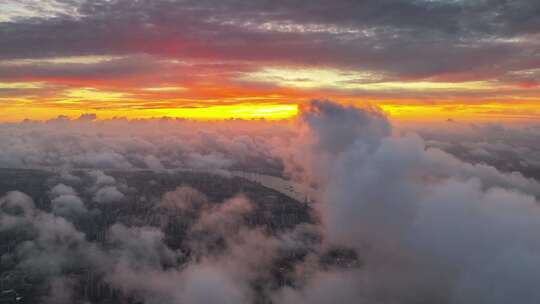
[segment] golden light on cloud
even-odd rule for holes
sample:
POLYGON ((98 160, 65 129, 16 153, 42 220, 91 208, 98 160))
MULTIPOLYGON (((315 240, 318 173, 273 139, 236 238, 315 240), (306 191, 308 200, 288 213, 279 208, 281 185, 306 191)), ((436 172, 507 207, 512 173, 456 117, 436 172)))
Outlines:
POLYGON ((373 75, 366 73, 352 73, 331 69, 301 69, 279 68, 264 68, 258 71, 247 73, 242 76, 240 80, 277 84, 286 87, 290 87, 308 89, 330 87, 335 87, 344 88, 347 82, 359 80, 366 80, 371 79, 373 75))
POLYGON ((103 102, 120 101, 129 95, 122 92, 117 92, 100 90, 92 88, 80 88, 78 89, 72 89, 68 90, 64 93, 63 100, 67 102, 88 101, 103 102))
POLYGON ((28 89, 38 89, 43 88, 47 85, 41 82, 11 82, 7 83, 3 82, 0 82, 0 89, 21 89, 19 90, 28 89))
POLYGON ((144 91, 151 92, 176 92, 187 91, 188 89, 184 87, 176 86, 169 86, 167 87, 150 87, 141 89, 144 91))
POLYGON ((279 68, 264 68, 258 71, 247 73, 242 76, 241 80, 254 82, 271 83, 285 87, 289 87, 303 89, 321 89, 362 90, 372 91, 379 90, 484 90, 494 88, 492 83, 484 81, 456 82, 405 81, 385 80, 383 75, 366 72, 345 71, 333 69, 315 69, 311 68, 307 69, 279 68))

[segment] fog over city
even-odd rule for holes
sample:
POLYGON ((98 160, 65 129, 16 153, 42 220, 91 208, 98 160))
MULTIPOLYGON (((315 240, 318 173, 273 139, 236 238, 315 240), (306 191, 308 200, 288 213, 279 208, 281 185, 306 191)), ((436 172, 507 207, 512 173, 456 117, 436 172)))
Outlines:
POLYGON ((326 101, 311 101, 293 122, 229 121, 214 124, 173 119, 127 121, 122 119, 99 121, 89 114, 73 120, 62 117, 44 122, 31 121, 1 125, 2 198, 0 202, 0 233, 2 249, 2 287, 7 298, 11 292, 26 303, 359 303, 409 303, 428 302, 451 303, 535 303, 540 297, 534 285, 540 278, 540 242, 536 234, 540 229, 540 183, 526 174, 497 167, 489 163, 504 150, 534 168, 536 154, 513 144, 520 141, 519 133, 531 140, 539 140, 534 126, 511 129, 494 126, 463 126, 472 130, 459 136, 469 138, 470 146, 457 135, 441 130, 425 135, 393 126, 384 113, 373 107, 359 108, 326 101), (515 136, 500 136, 499 149, 473 139, 510 133, 515 136), (456 140, 469 149, 452 155, 456 140), (470 153, 481 146, 487 153, 470 153), (272 186, 272 179, 283 181, 272 186))

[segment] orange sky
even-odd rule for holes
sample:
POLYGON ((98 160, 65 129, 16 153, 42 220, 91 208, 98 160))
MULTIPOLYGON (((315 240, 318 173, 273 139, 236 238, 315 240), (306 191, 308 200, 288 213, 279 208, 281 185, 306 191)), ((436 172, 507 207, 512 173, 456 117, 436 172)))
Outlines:
MULTIPOLYGON (((414 121, 534 121, 540 119, 540 54, 540 30, 524 21, 518 29, 511 19, 494 20, 483 28, 464 22, 457 30, 445 28, 466 16, 454 15, 453 2, 417 2, 415 9, 426 14, 422 23, 402 15, 403 20, 373 17, 369 12, 377 6, 368 1, 360 7, 354 1, 342 0, 311 6, 308 13, 298 7, 262 6, 221 6, 217 3, 192 1, 172 2, 149 1, 144 3, 95 1, 72 2, 47 0, 34 3, 7 0, 0 5, 0 121, 9 122, 27 119, 45 120, 62 115, 72 117, 94 112, 101 120, 114 117, 145 118, 168 116, 195 119, 283 119, 296 115, 298 106, 312 99, 328 99, 346 103, 378 105, 395 120, 414 121)), ((483 16, 498 8, 489 7, 483 16)))
MULTIPOLYGON (((332 87, 337 80, 329 78, 320 83, 316 81, 307 86, 294 83, 287 83, 267 85, 263 83, 266 79, 241 80, 246 84, 230 84, 227 78, 220 79, 216 77, 205 83, 190 83, 185 81, 176 83, 158 84, 145 87, 130 83, 96 82, 90 80, 68 79, 70 80, 46 79, 0 83, 0 87, 14 91, 10 96, 0 96, 0 100, 5 100, 0 105, 0 121, 11 122, 27 119, 44 120, 62 115, 76 117, 86 113, 96 113, 99 119, 107 119, 115 117, 126 117, 131 119, 161 117, 165 116, 195 119, 227 119, 231 118, 254 119, 283 119, 296 115, 298 106, 312 99, 328 99, 360 105, 369 104, 379 106, 395 120, 416 121, 444 121, 449 119, 472 121, 533 121, 540 118, 539 98, 534 94, 530 96, 520 96, 520 89, 512 89, 510 94, 490 99, 465 96, 469 92, 474 95, 483 90, 495 95, 498 88, 486 83, 486 88, 477 88, 483 84, 476 84, 395 82, 378 87, 374 85, 359 93, 353 88, 332 87), (465 97, 444 96, 456 90, 465 97), (428 97, 440 93, 443 98, 428 97)), ((289 77, 295 77, 292 70, 289 77)))

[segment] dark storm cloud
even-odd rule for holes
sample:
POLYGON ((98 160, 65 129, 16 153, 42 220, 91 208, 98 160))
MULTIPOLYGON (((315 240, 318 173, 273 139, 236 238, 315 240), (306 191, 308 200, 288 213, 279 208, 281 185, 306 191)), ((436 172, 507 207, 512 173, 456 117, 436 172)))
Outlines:
POLYGON ((0 24, 0 36, 2 43, 0 58, 31 58, 49 56, 146 53, 168 57, 187 59, 243 60, 270 63, 320 65, 372 70, 411 78, 455 75, 458 79, 465 78, 459 73, 465 73, 473 78, 492 78, 513 70, 528 69, 539 65, 538 43, 531 36, 539 33, 538 19, 539 5, 536 1, 403 1, 387 0, 381 1, 319 0, 306 2, 288 1, 283 2, 234 0, 230 1, 133 1, 118 0, 114 1, 95 1, 67 2, 77 7, 78 16, 62 15, 52 18, 21 19, 0 24))

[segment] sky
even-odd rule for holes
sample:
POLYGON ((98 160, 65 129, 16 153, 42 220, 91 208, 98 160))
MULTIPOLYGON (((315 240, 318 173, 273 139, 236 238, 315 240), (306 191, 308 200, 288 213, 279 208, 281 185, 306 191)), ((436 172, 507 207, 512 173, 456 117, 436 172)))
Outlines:
POLYGON ((314 99, 329 99, 348 104, 371 104, 381 107, 394 120, 429 121, 536 121, 540 115, 540 2, 533 0, 408 0, 314 0, 308 1, 236 0, 0 0, 0 121, 43 120, 63 115, 73 118, 85 113, 95 113, 98 118, 126 117, 132 119, 168 116, 196 119, 260 118, 281 119, 296 115, 299 107, 314 99))

